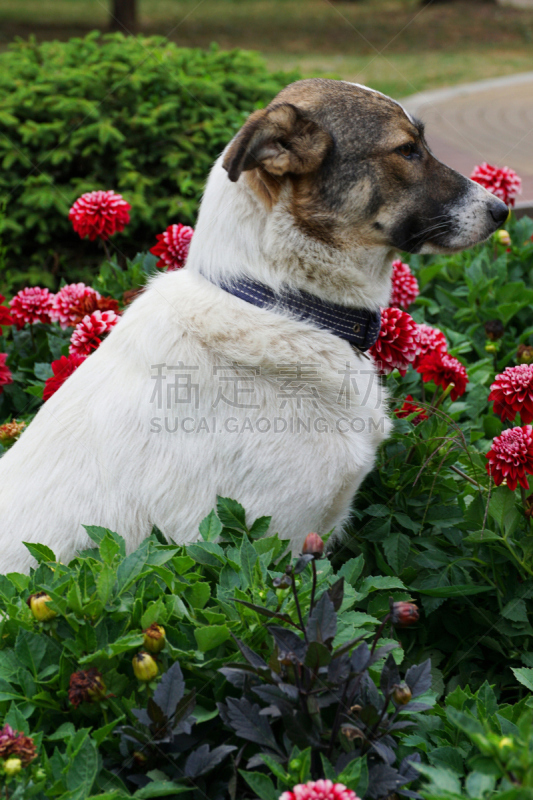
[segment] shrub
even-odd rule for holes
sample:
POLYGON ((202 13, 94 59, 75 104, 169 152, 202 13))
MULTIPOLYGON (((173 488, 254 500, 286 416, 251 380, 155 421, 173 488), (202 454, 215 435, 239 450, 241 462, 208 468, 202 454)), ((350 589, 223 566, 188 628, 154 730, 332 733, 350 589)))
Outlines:
POLYGON ((66 217, 71 204, 84 192, 106 188, 121 192, 132 207, 131 222, 126 233, 115 238, 118 250, 130 251, 155 244, 155 236, 173 222, 193 223, 209 167, 251 111, 268 103, 283 86, 299 77, 294 73, 269 74, 259 56, 249 52, 179 48, 162 37, 143 38, 93 34, 66 42, 18 41, 0 56, 0 195, 8 199, 2 237, 8 249, 11 280, 51 284, 60 275, 76 278, 83 274, 78 261, 96 260, 97 245, 80 241, 66 217), (34 263, 37 269, 20 271, 21 260, 34 263))
MULTIPOLYGON (((15 573, 0 577, 0 715, 5 725, 33 739, 37 756, 12 780, 2 774, 2 758, 11 753, 0 746, 0 780, 20 789, 8 797, 84 798, 102 793, 110 800, 187 792, 189 797, 224 797, 242 757, 230 762, 242 742, 225 728, 216 703, 230 703, 235 709, 247 699, 231 699, 239 671, 248 670, 247 692, 260 683, 246 666, 254 647, 256 668, 265 658, 275 665, 290 656, 281 652, 282 635, 291 643, 301 613, 307 621, 309 644, 305 668, 320 691, 314 703, 312 691, 308 701, 316 738, 320 730, 318 702, 324 708, 324 726, 335 720, 333 759, 328 774, 345 772, 351 760, 350 778, 364 789, 370 773, 370 797, 374 779, 397 785, 417 778, 406 761, 399 771, 385 767, 410 717, 426 708, 418 702, 394 706, 394 685, 400 681, 397 664, 403 661, 403 651, 387 627, 365 611, 368 599, 381 589, 397 588, 396 597, 408 598, 399 580, 363 577, 363 558, 353 559, 335 576, 327 559, 318 560, 311 571, 301 559, 292 569, 285 542, 268 532, 270 517, 247 522, 243 507, 228 498, 219 498, 217 508, 200 524, 200 541, 185 547, 168 542, 156 528, 134 553, 125 555, 125 541, 116 533, 95 526, 86 529, 96 547, 84 551, 67 566, 58 562, 49 547, 27 545, 40 564, 29 576, 15 573), (362 700, 369 697, 359 723, 362 736, 350 738, 339 729, 349 713, 348 701, 362 700), (164 647, 147 656, 146 630, 155 624, 164 629, 164 647), (344 700, 335 690, 340 681, 347 685, 344 700), (276 622, 274 629, 264 627, 265 615, 276 622), (290 577, 293 592, 279 586, 290 577), (234 673, 231 685, 223 676, 234 673)), ((296 771, 294 748, 276 744, 273 760, 286 777, 312 768, 308 753, 296 771)), ((406 678, 414 696, 426 692, 430 685, 429 663, 407 669, 406 678)), ((256 735, 247 746, 248 757, 264 767, 272 762, 258 759, 264 741, 256 735)), ((321 750, 326 755, 331 734, 323 733, 323 742, 313 742, 313 771, 321 750)), ((297 728, 301 711, 283 709, 284 718, 294 716, 297 728)), ((239 779, 239 797, 249 796, 244 780, 239 779)), ((269 729, 267 718, 261 718, 259 729, 269 729)), ((261 669, 263 682, 273 683, 261 669)))

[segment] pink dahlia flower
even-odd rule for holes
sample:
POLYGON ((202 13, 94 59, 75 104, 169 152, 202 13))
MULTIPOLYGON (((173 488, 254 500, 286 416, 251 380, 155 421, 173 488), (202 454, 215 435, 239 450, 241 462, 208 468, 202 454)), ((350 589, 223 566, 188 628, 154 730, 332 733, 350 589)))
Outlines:
POLYGON ((499 168, 483 162, 481 165, 477 165, 470 176, 470 179, 478 183, 505 203, 513 208, 516 196, 521 193, 521 180, 515 171, 507 167, 499 168))
POLYGON ((445 336, 440 330, 423 323, 417 324, 418 342, 418 352, 413 366, 417 367, 423 357, 435 351, 446 353, 447 349, 447 342, 445 336))
POLYGON ((10 757, 16 757, 20 759, 23 766, 26 766, 37 756, 36 747, 32 738, 26 736, 21 732, 16 731, 6 723, 0 731, 0 759, 6 760, 10 757))
POLYGON ((54 295, 50 293, 48 289, 36 287, 29 287, 21 290, 12 298, 9 304, 11 315, 16 326, 19 329, 23 328, 25 324, 46 323, 51 323, 50 313, 53 305, 54 295))
POLYGON ((151 253, 159 257, 156 267, 163 267, 167 266, 169 271, 175 270, 184 266, 188 253, 192 236, 194 232, 193 228, 183 225, 180 223, 169 226, 164 233, 155 235, 158 243, 150 249, 151 253))
POLYGON ((53 322, 59 322, 62 329, 77 324, 80 320, 80 309, 85 305, 88 298, 96 300, 100 299, 100 294, 92 288, 87 286, 83 283, 65 285, 59 290, 55 296, 50 315, 53 322))
POLYGON ((89 315, 86 315, 80 323, 75 328, 70 341, 69 353, 87 356, 99 347, 103 338, 118 322, 120 318, 114 311, 102 311, 98 310, 89 315))
POLYGON ((6 362, 9 354, 0 353, 0 395, 2 392, 4 386, 13 382, 12 374, 9 368, 6 364, 6 362))
POLYGON ((417 371, 421 374, 424 382, 433 381, 436 385, 446 389, 452 382, 454 386, 450 394, 452 400, 454 401, 466 391, 466 385, 469 381, 465 367, 455 358, 446 353, 439 351, 435 351, 422 358, 417 367, 417 371))
POLYGON ((500 416, 503 421, 507 420, 513 421, 519 413, 523 424, 530 424, 533 420, 533 364, 522 364, 520 365, 506 368, 503 373, 499 374, 490 388, 489 401, 494 401, 494 412, 500 416))
POLYGON ((52 362, 51 367, 54 375, 46 380, 43 395, 43 400, 46 401, 61 387, 66 380, 83 362, 87 356, 75 353, 68 356, 63 356, 57 360, 52 362))
POLYGON ((413 274, 408 264, 404 263, 399 259, 392 262, 392 286, 391 305, 407 309, 419 295, 419 288, 417 279, 413 274))
POLYGON ((339 783, 334 783, 330 780, 319 780, 315 782, 311 781, 305 784, 299 784, 293 787, 293 790, 285 792, 280 796, 279 800, 359 800, 354 791, 339 783))
POLYGON ((494 438, 491 449, 487 454, 487 462, 486 467, 488 474, 492 476, 494 482, 498 487, 505 479, 509 488, 514 491, 518 483, 525 489, 529 488, 526 474, 533 474, 533 429, 531 425, 504 430, 500 436, 494 438))
POLYGON ((88 237, 92 241, 98 238, 106 240, 117 232, 121 232, 130 221, 129 212, 131 208, 130 204, 125 201, 121 195, 111 190, 107 191, 97 191, 86 193, 76 200, 69 212, 69 218, 72 222, 74 230, 78 233, 81 238, 88 237))
POLYGON ((369 351, 377 363, 379 368, 383 373, 387 374, 397 368, 401 375, 405 375, 408 367, 415 360, 418 350, 418 340, 417 325, 409 314, 397 308, 391 307, 381 310, 381 329, 378 339, 369 351))

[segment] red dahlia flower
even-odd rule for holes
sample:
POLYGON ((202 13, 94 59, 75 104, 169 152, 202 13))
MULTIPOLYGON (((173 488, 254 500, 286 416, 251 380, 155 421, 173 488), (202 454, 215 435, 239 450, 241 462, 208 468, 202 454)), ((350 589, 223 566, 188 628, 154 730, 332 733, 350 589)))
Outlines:
POLYGON ((69 349, 69 354, 88 355, 98 348, 101 343, 103 336, 111 330, 118 322, 120 318, 114 311, 102 311, 98 310, 84 317, 82 321, 77 325, 71 337, 69 349))
POLYGON ((12 325, 14 321, 10 313, 10 310, 7 306, 1 305, 4 302, 5 298, 4 296, 0 294, 0 335, 2 334, 2 326, 8 326, 12 325))
POLYGON ((383 373, 387 374, 397 367, 401 375, 406 375, 407 367, 415 360, 418 350, 418 342, 417 325, 410 315, 398 308, 390 307, 381 310, 381 329, 377 342, 370 348, 370 352, 377 363, 379 368, 383 373))
POLYGON ((412 423, 416 425, 428 418, 428 413, 424 408, 416 404, 413 398, 409 393, 405 399, 402 406, 394 410, 394 412, 398 418, 404 418, 416 412, 417 412, 417 416, 412 419, 412 423))
POLYGON ((54 299, 54 295, 50 293, 48 289, 36 287, 29 287, 18 292, 9 303, 12 317, 18 329, 23 328, 25 324, 33 324, 39 322, 46 323, 50 323, 51 319, 50 315, 54 299))
POLYGON ((504 430, 500 436, 494 438, 491 449, 487 454, 488 462, 486 466, 488 474, 492 476, 494 482, 498 487, 505 479, 509 488, 514 491, 518 483, 525 489, 529 488, 526 474, 533 474, 533 429, 531 425, 504 430))
POLYGON ((184 266, 188 253, 192 236, 194 232, 193 228, 179 224, 175 225, 170 225, 164 233, 155 235, 158 243, 150 249, 151 253, 159 257, 156 267, 161 267, 168 266, 168 270, 171 271, 178 269, 184 266))
POLYGON ((419 294, 419 288, 417 279, 413 274, 408 264, 404 263, 399 259, 392 262, 392 286, 391 305, 406 309, 412 304, 419 294))
POLYGON ((279 800, 359 800, 356 794, 344 785, 339 783, 334 783, 330 780, 319 780, 315 782, 311 781, 305 784, 299 784, 293 787, 292 791, 286 791, 280 796, 279 800))
POLYGON ((75 353, 68 356, 61 356, 61 358, 52 362, 51 367, 54 375, 46 380, 43 395, 43 400, 46 401, 61 387, 66 380, 81 364, 85 360, 86 356, 75 353))
POLYGON ((519 413, 523 424, 530 424, 533 420, 533 364, 522 364, 520 365, 506 368, 502 374, 498 375, 490 388, 489 401, 494 401, 494 412, 500 416, 502 420, 513 421, 519 413))
POLYGON ((9 368, 6 364, 6 362, 9 354, 0 353, 0 395, 3 391, 2 387, 13 382, 12 374, 9 368))
POLYGON ((521 180, 515 171, 507 167, 498 168, 483 162, 482 164, 475 167, 470 177, 474 181, 478 183, 505 203, 513 208, 516 196, 521 193, 521 180))
POLYGON ((100 299, 100 294, 92 288, 87 286, 83 283, 66 285, 62 287, 55 296, 50 315, 53 322, 59 322, 62 329, 77 324, 80 320, 80 307, 84 305, 87 299, 96 300, 100 299))
POLYGON ((76 200, 69 212, 69 218, 72 222, 74 229, 82 239, 87 236, 92 241, 98 238, 106 240, 117 232, 121 232, 130 221, 129 212, 131 208, 130 204, 125 201, 121 195, 111 191, 97 191, 86 193, 76 200))
POLYGON ((439 351, 445 353, 447 350, 447 342, 445 336, 439 329, 433 328, 426 324, 422 323, 417 325, 418 341, 418 352, 413 366, 417 367, 424 356, 435 351, 439 351))
POLYGON ((451 399, 454 401, 466 391, 466 385, 468 381, 467 373, 463 365, 455 358, 438 350, 423 357, 417 367, 417 371, 421 374, 424 382, 433 381, 436 385, 446 389, 449 385, 453 383, 454 387, 451 392, 451 399))

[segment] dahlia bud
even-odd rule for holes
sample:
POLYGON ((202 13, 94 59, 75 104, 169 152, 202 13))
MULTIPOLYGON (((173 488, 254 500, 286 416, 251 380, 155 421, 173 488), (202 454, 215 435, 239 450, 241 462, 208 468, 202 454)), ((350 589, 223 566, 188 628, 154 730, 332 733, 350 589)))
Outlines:
POLYGON ((140 767, 143 767, 146 763, 148 759, 146 755, 143 753, 139 751, 134 751, 133 754, 133 758, 136 765, 140 767))
POLYGON ((486 343, 485 348, 484 348, 487 353, 491 353, 493 354, 498 352, 499 348, 497 344, 493 342, 490 341, 486 343))
POLYGON ((4 771, 8 778, 14 777, 16 775, 20 772, 22 768, 22 764, 21 759, 17 758, 8 758, 4 763, 4 771))
POLYGON ((391 622, 399 627, 406 627, 411 625, 418 621, 419 617, 419 612, 417 606, 412 603, 401 601, 392 603, 391 616, 391 622))
POLYGON ((408 685, 403 681, 401 683, 394 686, 392 696, 393 700, 396 705, 405 705, 411 701, 412 695, 411 691, 408 685))
POLYGON ((164 648, 166 641, 164 627, 154 622, 147 629, 143 631, 144 635, 144 646, 150 653, 159 653, 164 648))
POLYGON ((292 772, 297 771, 301 769, 302 763, 300 759, 292 759, 289 763, 289 768, 292 772))
POLYGON ((510 756, 514 746, 513 740, 509 737, 503 737, 498 743, 498 749, 500 757, 504 762, 510 756))
POLYGON ((93 667, 87 670, 81 670, 72 674, 70 678, 68 696, 70 702, 75 709, 83 702, 98 702, 105 698, 107 690, 101 674, 98 669, 93 667))
POLYGON ((486 322, 484 326, 487 338, 493 341, 501 338, 504 334, 505 330, 503 324, 499 319, 493 319, 486 322))
POLYGON ((135 677, 140 681, 145 682, 149 682, 157 676, 158 672, 158 667, 155 661, 150 654, 142 651, 135 655, 132 661, 135 677))
POLYGON ((316 533, 309 533, 305 539, 302 551, 302 555, 312 555, 316 559, 320 558, 323 554, 324 548, 324 543, 321 537, 316 533))
POLYGON ((51 609, 46 604, 51 601, 51 597, 43 591, 30 595, 30 597, 26 601, 35 619, 41 622, 48 621, 57 616, 57 612, 51 609))
POLYGON ((509 234, 505 229, 500 229, 495 232, 493 236, 496 242, 502 245, 507 246, 511 246, 511 239, 509 234))
POLYGON ((520 344, 517 349, 517 360, 519 364, 528 364, 533 363, 533 346, 529 345, 520 344))

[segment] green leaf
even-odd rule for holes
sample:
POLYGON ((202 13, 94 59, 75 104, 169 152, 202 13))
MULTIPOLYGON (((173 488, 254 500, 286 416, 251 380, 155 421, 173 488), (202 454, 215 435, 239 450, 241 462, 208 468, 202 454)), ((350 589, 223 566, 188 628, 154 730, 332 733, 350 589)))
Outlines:
POLYGON ((104 607, 111 597, 116 580, 116 575, 112 567, 107 564, 105 564, 99 574, 96 583, 98 598, 104 607))
POLYGON ((217 496, 217 513, 221 523, 225 527, 247 533, 248 531, 245 520, 245 512, 243 507, 237 501, 227 498, 217 496))
POLYGON ((66 784, 68 789, 72 791, 81 791, 85 792, 85 796, 89 795, 98 771, 98 754, 96 742, 88 738, 83 743, 80 749, 70 763, 66 777, 66 784))
POLYGON ((431 588, 413 588, 411 591, 432 597, 443 598, 455 598, 468 596, 493 591, 492 586, 477 586, 469 584, 464 585, 446 586, 431 588))
POLYGON ((222 524, 216 514, 214 509, 203 519, 199 526, 199 530, 203 540, 207 542, 215 542, 222 530, 222 524))
POLYGON ((99 551, 103 561, 107 564, 112 564, 115 558, 120 552, 120 544, 112 534, 107 530, 100 544, 99 551))
POLYGON ((527 688, 531 691, 533 691, 533 668, 511 668, 517 680, 527 688))
POLYGON ((250 535, 252 539, 259 539, 263 537, 268 531, 272 518, 271 516, 264 516, 256 519, 252 525, 250 529, 250 535))
POLYGON ((45 545, 36 543, 32 543, 22 542, 31 554, 39 563, 56 562, 57 560, 55 555, 52 550, 45 545))
POLYGON ((209 583, 199 581, 188 587, 184 594, 185 597, 192 607, 196 609, 202 609, 207 603, 210 597, 211 591, 209 583))
POLYGON ((37 677, 39 669, 46 652, 47 645, 47 641, 45 637, 31 632, 21 628, 18 633, 14 650, 19 663, 29 669, 35 678, 37 677))
POLYGON ((397 533, 390 536, 383 541, 383 548, 388 562, 396 573, 401 572, 409 555, 410 549, 410 539, 406 535, 397 533))
POLYGON ((194 629, 194 635, 197 642, 199 650, 202 652, 206 652, 218 646, 229 639, 231 637, 231 633, 227 625, 211 625, 211 626, 194 629))
POLYGON ((247 772, 239 769, 239 774, 243 777, 257 797, 261 800, 279 800, 279 792, 275 787, 270 778, 265 774, 257 772, 247 772))
POLYGON ((145 540, 138 549, 125 558, 119 565, 117 569, 117 582, 120 594, 129 587, 141 573, 147 560, 150 544, 148 540, 145 540))

